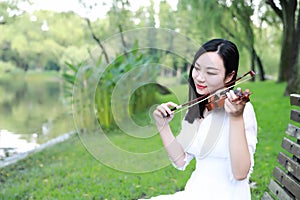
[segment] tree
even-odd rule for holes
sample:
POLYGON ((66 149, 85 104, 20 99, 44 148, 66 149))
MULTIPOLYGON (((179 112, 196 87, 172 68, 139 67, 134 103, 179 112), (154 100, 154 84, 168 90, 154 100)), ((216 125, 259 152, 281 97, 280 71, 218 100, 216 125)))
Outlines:
POLYGON ((227 37, 231 38, 240 46, 246 49, 251 59, 251 69, 254 70, 255 68, 255 63, 258 65, 260 74, 260 80, 265 80, 264 73, 264 69, 260 58, 255 47, 255 41, 254 28, 251 18, 254 12, 254 6, 252 0, 247 1, 241 0, 234 0, 204 1, 195 0, 191 1, 181 1, 179 5, 180 13, 182 10, 186 10, 194 14, 190 16, 189 25, 193 27, 197 27, 201 32, 195 33, 199 35, 204 38, 216 37, 227 37))
POLYGON ((299 9, 298 14, 297 25, 295 35, 297 36, 295 39, 295 48, 294 50, 295 60, 291 68, 290 78, 288 81, 288 83, 285 91, 285 95, 291 94, 292 93, 296 93, 300 94, 300 38, 299 40, 300 32, 300 6, 299 9))
MULTIPOLYGON (((124 53, 125 55, 127 52, 127 45, 123 35, 124 26, 126 30, 128 24, 130 24, 130 20, 128 20, 132 18, 131 12, 126 8, 130 7, 130 4, 128 0, 113 0, 112 5, 109 11, 108 11, 106 19, 109 23, 108 29, 111 29, 106 31, 111 34, 115 32, 119 32, 121 37, 122 45, 123 45, 124 53), (115 30, 117 29, 118 31, 115 30)), ((96 34, 96 32, 102 33, 105 32, 103 28, 102 24, 96 28, 92 25, 95 24, 100 20, 95 21, 97 22, 92 22, 89 18, 85 18, 86 23, 91 35, 93 39, 100 48, 107 64, 110 63, 110 59, 108 54, 104 46, 103 45, 99 34, 96 34)), ((98 3, 94 3, 90 4, 88 2, 81 0, 78 1, 88 10, 91 11, 96 7, 99 6, 98 3)), ((103 6, 106 3, 102 3, 103 6)))
POLYGON ((255 71, 255 62, 257 63, 259 71, 260 78, 261 82, 265 80, 265 74, 262 62, 260 57, 257 52, 255 48, 255 37, 253 29, 253 23, 251 18, 254 13, 254 6, 252 0, 248 1, 240 0, 232 0, 229 6, 227 2, 223 2, 223 6, 225 10, 228 9, 230 14, 231 14, 233 19, 234 25, 239 31, 235 29, 231 29, 232 31, 228 28, 228 23, 225 27, 225 23, 221 24, 221 28, 230 36, 234 38, 240 44, 246 48, 251 58, 251 70, 255 71), (241 34, 242 31, 245 34, 241 34))
POLYGON ((35 69, 44 70, 45 66, 49 66, 49 62, 55 62, 58 66, 62 66, 67 61, 69 61, 76 56, 76 60, 82 57, 86 57, 82 52, 89 44, 87 33, 82 29, 82 19, 72 12, 66 13, 58 13, 47 11, 37 11, 32 13, 23 13, 22 15, 18 15, 14 20, 8 20, 6 24, 1 26, 0 42, 0 46, 3 51, 0 51, 0 58, 3 62, 12 63, 18 68, 22 69, 25 71, 35 69), (49 29, 47 31, 43 31, 42 26, 46 22, 49 29), (80 50, 82 56, 78 56, 80 50))
POLYGON ((17 17, 27 12, 26 11, 26 10, 21 9, 19 5, 17 4, 22 3, 27 3, 28 5, 32 5, 32 4, 31 0, 3 0, 5 1, 0 1, 0 26, 3 25, 9 24, 14 21, 17 17))
MULTIPOLYGON (((288 81, 288 84, 295 82, 290 80, 295 74, 297 64, 297 60, 299 48, 298 42, 300 35, 300 30, 299 32, 300 27, 299 23, 300 19, 300 8, 296 10, 300 0, 279 0, 279 6, 272 0, 265 0, 266 4, 270 6, 276 14, 281 20, 283 27, 281 54, 278 78, 278 82, 288 81), (298 20, 297 18, 298 15, 298 20)), ((293 87, 293 85, 287 85, 285 94, 292 92, 290 91, 293 87)), ((300 77, 295 77, 295 79, 300 79, 300 77)))

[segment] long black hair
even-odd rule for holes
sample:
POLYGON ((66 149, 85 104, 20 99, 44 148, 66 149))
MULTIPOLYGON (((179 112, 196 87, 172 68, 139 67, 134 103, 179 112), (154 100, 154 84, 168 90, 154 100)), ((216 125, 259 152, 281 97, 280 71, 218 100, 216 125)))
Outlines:
MULTIPOLYGON (((216 52, 222 59, 224 64, 225 70, 225 77, 234 71, 235 73, 232 79, 233 80, 235 80, 237 75, 239 63, 239 53, 237 48, 235 44, 230 41, 223 39, 212 39, 201 46, 199 50, 195 53, 194 59, 189 72, 189 101, 202 96, 197 93, 194 81, 192 77, 192 71, 193 71, 196 60, 203 54, 207 52, 216 52)), ((193 123, 193 121, 197 118, 204 118, 203 115, 204 109, 205 111, 205 106, 208 102, 208 100, 204 101, 189 108, 185 118, 189 123, 193 123)))

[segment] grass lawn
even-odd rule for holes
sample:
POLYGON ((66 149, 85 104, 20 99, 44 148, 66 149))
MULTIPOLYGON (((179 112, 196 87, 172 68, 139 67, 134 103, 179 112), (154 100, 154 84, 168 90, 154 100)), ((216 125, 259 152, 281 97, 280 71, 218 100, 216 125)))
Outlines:
MULTIPOLYGON (((64 143, 58 144, 41 152, 37 153, 18 163, 0 170, 0 199, 113 199, 136 199, 142 197, 148 197, 161 194, 174 193, 175 191, 182 190, 194 167, 194 161, 189 165, 186 171, 178 171, 170 165, 154 172, 136 174, 122 172, 105 166, 91 155, 85 148, 78 136, 75 136, 64 143)), ((250 88, 253 93, 251 96, 251 101, 254 106, 258 123, 258 143, 255 158, 255 166, 254 171, 251 177, 251 181, 256 183, 256 188, 252 188, 252 199, 260 199, 267 187, 274 167, 277 163, 277 156, 281 148, 281 142, 284 135, 289 119, 289 113, 291 108, 289 104, 289 97, 282 96, 286 84, 280 84, 270 81, 265 82, 249 83, 243 84, 243 88, 250 88)), ((123 134, 112 134, 112 140, 119 142, 123 140, 123 134)), ((154 146, 161 143, 159 139, 152 140, 154 146)), ((182 87, 182 92, 186 92, 186 88, 182 87)), ((178 124, 173 127, 178 129, 180 124, 178 124)), ((138 149, 140 146, 132 144, 138 149)))

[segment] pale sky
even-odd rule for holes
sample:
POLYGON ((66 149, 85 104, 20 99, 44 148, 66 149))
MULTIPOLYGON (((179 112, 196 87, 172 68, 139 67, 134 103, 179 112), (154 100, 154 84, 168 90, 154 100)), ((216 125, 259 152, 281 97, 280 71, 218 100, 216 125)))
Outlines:
MULTIPOLYGON (((92 9, 94 10, 89 10, 79 3, 78 4, 78 0, 62 0, 64 1, 58 0, 32 0, 33 5, 29 5, 29 4, 25 2, 21 2, 19 6, 20 6, 21 9, 26 10, 29 12, 33 12, 36 10, 51 10, 59 12, 64 12, 72 10, 73 11, 84 17, 88 17, 92 20, 96 18, 97 17, 104 18, 106 14, 109 10, 111 6, 111 1, 105 0, 86 0, 86 2, 90 5, 94 4, 92 3, 96 3, 99 5, 96 7, 92 9)), ((149 6, 151 1, 147 0, 129 0, 131 7, 131 11, 136 11, 139 7, 144 6, 149 6)), ((167 1, 171 6, 173 10, 175 10, 177 5, 178 0, 167 0, 167 1)), ((154 7, 156 11, 157 12, 158 12, 160 0, 154 0, 155 5, 154 7)))
MULTIPOLYGON (((36 10, 50 10, 60 12, 66 12, 71 10, 77 13, 83 17, 89 17, 92 21, 98 18, 105 18, 106 14, 109 10, 111 6, 111 0, 82 0, 91 5, 97 2, 97 7, 94 6, 92 10, 86 9, 83 5, 79 3, 79 0, 31 0, 32 6, 25 2, 20 1, 19 6, 21 10, 25 10, 30 13, 32 13, 36 10)), ((129 0, 131 6, 130 9, 134 12, 142 6, 150 6, 150 0, 129 0)), ((256 8, 254 12, 254 16, 251 18, 255 25, 259 26, 259 14, 257 9, 259 4, 260 0, 254 0, 253 2, 256 8)), ((178 0, 167 0, 173 10, 176 10, 178 0)), ((157 15, 159 11, 159 6, 160 0, 154 0, 154 9, 157 15)), ((155 19, 157 23, 159 27, 159 20, 155 19)), ((12 11, 11 14, 19 14, 12 11)), ((263 12, 264 8, 260 8, 263 12)), ((6 0, 0 0, 1 2, 6 0)), ((154 17, 158 18, 157 16, 154 17)), ((263 26, 264 28, 264 23, 263 26)))

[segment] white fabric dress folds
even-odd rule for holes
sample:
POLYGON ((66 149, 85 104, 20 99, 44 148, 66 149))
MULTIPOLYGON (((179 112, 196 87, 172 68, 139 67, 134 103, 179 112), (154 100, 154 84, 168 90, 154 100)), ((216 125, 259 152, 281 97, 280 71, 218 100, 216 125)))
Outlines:
POLYGON ((185 166, 181 168, 175 167, 180 170, 184 170, 194 157, 196 160, 196 168, 187 182, 184 190, 171 194, 152 197, 151 200, 251 200, 249 181, 249 177, 253 169, 254 163, 254 157, 257 141, 257 124, 254 109, 249 101, 246 106, 243 114, 247 140, 251 161, 251 168, 247 178, 243 180, 237 180, 233 177, 230 160, 229 147, 229 116, 223 109, 216 111, 211 111, 200 124, 199 120, 195 120, 192 125, 183 119, 181 132, 176 138, 179 143, 184 147, 186 156, 185 158, 186 162, 185 166))

